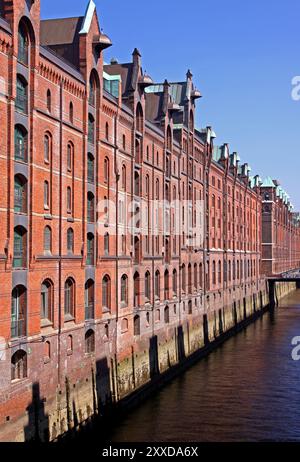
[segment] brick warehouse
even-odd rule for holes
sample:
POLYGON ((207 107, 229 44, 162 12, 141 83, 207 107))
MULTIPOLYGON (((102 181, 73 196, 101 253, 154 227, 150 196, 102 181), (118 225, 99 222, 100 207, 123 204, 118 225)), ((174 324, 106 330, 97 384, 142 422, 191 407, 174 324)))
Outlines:
MULTIPOLYGON (((40 0, 2 0, 0 12, 0 162, 2 175, 0 185, 0 341, 0 441, 20 441, 31 439, 51 440, 125 397, 268 304, 266 276, 300 268, 299 216, 293 212, 288 196, 275 180, 252 177, 248 163, 242 164, 237 153, 230 153, 229 145, 216 146, 213 128, 197 129, 194 124, 196 101, 201 95, 194 85, 190 70, 183 81, 156 83, 142 71, 140 52, 135 48, 130 63, 103 63, 103 51, 112 45, 110 39, 101 32, 94 3, 90 0, 84 17, 40 21, 40 0), (180 204, 179 233, 175 228, 176 211, 168 202, 180 204), (141 209, 145 210, 146 219, 136 221, 141 209), (195 229, 204 239, 194 239, 195 229), (164 200, 163 208, 155 207, 164 200)), ((286 283, 282 295, 295 287, 286 283)))

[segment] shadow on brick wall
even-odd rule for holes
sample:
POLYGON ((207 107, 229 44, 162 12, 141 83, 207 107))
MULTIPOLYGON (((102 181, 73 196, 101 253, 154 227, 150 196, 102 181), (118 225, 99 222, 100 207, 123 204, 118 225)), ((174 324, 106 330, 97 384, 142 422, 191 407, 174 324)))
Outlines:
POLYGON ((28 416, 28 424, 24 428, 24 439, 27 443, 29 441, 42 442, 49 442, 49 418, 45 411, 45 404, 44 399, 41 398, 40 393, 40 386, 38 382, 34 382, 32 386, 32 399, 30 404, 26 409, 28 416))

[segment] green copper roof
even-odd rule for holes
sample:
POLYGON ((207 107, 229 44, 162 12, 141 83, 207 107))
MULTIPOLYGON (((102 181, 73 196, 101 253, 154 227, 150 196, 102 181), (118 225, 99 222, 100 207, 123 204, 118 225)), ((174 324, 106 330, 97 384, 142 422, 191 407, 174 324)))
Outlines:
POLYGON ((269 176, 270 177, 266 177, 261 186, 264 187, 269 187, 274 188, 276 187, 271 177, 269 176))

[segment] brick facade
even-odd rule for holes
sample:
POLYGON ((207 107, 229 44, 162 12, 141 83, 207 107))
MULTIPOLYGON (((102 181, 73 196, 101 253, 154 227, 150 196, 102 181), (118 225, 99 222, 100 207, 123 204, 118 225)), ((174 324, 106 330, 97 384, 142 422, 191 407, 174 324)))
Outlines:
MULTIPOLYGON (((89 3, 85 17, 62 20, 40 21, 40 1, 2 0, 0 22, 0 224, 0 334, 1 338, 0 383, 0 440, 52 439, 100 410, 102 405, 117 401, 239 322, 268 303, 264 275, 299 267, 299 256, 290 261, 277 250, 273 269, 261 263, 262 233, 274 233, 272 217, 268 228, 265 207, 262 214, 261 183, 258 177, 251 177, 248 164, 241 164, 238 155, 229 151, 228 145, 216 146, 212 127, 199 130, 194 126, 196 101, 201 95, 194 85, 189 70, 184 81, 156 83, 143 73, 140 53, 136 48, 129 63, 103 64, 103 50, 112 43, 101 31, 93 2, 89 3), (147 217, 133 223, 139 209, 147 217), (164 200, 172 202, 156 208, 164 200), (176 216, 176 203, 181 205, 176 216)), ((289 214, 289 231, 293 248, 289 248, 293 259, 299 246, 299 229, 289 214)), ((277 243, 286 228, 284 222, 276 232, 277 243)))

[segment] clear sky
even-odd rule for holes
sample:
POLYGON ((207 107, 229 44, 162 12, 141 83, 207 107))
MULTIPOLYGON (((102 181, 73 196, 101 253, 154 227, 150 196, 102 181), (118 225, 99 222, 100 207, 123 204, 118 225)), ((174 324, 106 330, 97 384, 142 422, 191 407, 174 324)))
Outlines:
MULTIPOLYGON (((166 78, 170 81, 184 80, 187 69, 191 69, 196 84, 204 97, 197 102, 197 127, 213 126, 216 132, 218 144, 229 143, 231 151, 237 151, 243 160, 249 162, 253 173, 278 178, 291 197, 296 209, 300 211, 300 102, 292 99, 292 78, 300 75, 300 0, 205 0, 153 0, 149 1, 141 0, 95 0, 101 27, 110 37, 114 45, 104 54, 107 62, 114 56, 121 62, 129 62, 135 46, 141 51, 144 70, 157 82, 166 78)), ((88 1, 75 0, 71 2, 54 0, 41 0, 42 19, 83 15, 88 1)))

